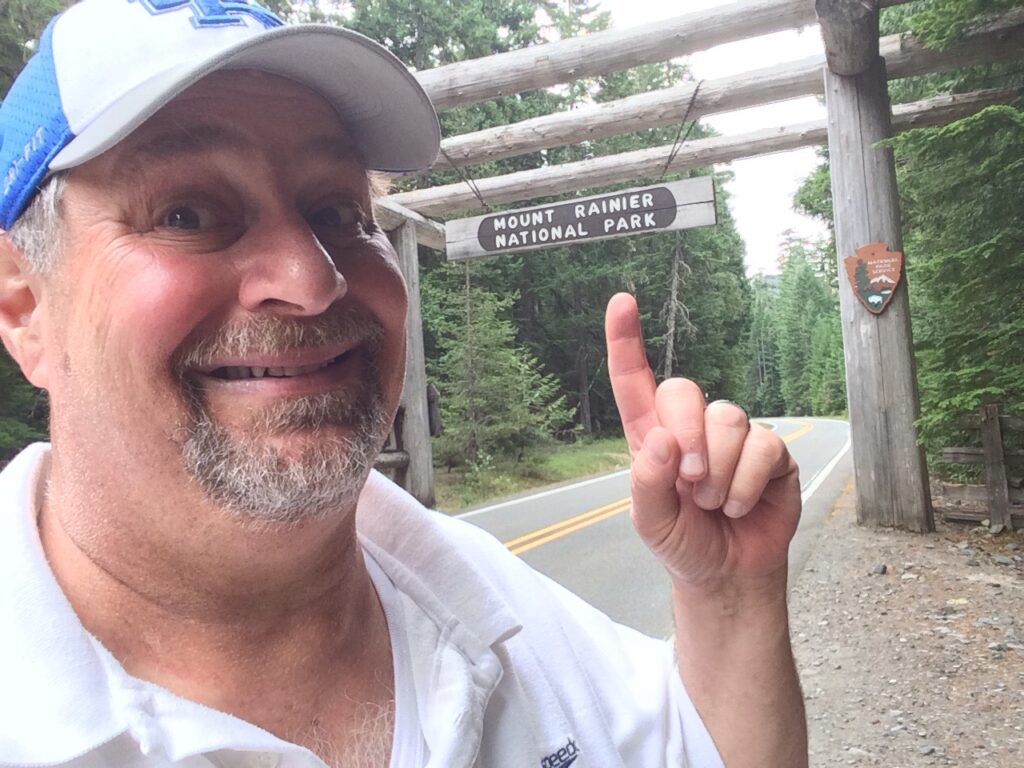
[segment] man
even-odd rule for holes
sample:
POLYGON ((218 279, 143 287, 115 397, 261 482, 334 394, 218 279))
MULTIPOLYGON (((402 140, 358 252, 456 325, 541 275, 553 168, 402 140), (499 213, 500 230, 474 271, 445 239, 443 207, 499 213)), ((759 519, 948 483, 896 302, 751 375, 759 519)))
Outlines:
POLYGON ((396 410, 403 378, 405 289, 392 249, 372 218, 368 169, 407 170, 429 165, 438 146, 437 120, 425 95, 396 59, 357 34, 324 27, 284 27, 264 9, 240 1, 84 0, 53 22, 2 107, 4 191, 0 217, 0 336, 30 382, 50 393, 52 444, 28 447, 0 476, 0 765, 427 766, 800 766, 807 763, 802 704, 790 650, 786 612, 786 552, 799 515, 798 471, 781 441, 727 402, 705 406, 700 390, 685 379, 656 384, 644 355, 635 303, 626 294, 612 298, 608 313, 609 368, 633 457, 633 515, 639 534, 668 570, 675 592, 676 653, 618 626, 532 571, 482 532, 425 510, 370 469, 396 410))

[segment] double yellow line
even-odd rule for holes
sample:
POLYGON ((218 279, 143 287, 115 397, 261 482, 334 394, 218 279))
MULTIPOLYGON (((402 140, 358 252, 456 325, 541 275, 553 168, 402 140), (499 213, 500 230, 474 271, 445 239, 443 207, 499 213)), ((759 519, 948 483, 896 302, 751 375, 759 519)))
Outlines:
MULTIPOLYGON (((556 539, 612 517, 629 509, 631 505, 631 498, 627 497, 604 505, 505 542, 505 546, 514 554, 518 555, 556 539)), ((782 438, 784 442, 788 443, 811 431, 815 426, 809 422, 799 422, 802 426, 782 438)))
POLYGON ((614 516, 629 509, 632 500, 627 497, 596 508, 559 522, 536 530, 504 543, 514 554, 518 555, 565 535, 614 516))

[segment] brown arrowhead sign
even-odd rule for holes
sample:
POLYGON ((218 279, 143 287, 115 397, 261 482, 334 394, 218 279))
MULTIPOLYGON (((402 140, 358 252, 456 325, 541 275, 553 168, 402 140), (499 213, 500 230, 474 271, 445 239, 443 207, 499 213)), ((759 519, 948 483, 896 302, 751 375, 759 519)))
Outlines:
POLYGON ((892 300, 903 273, 904 253, 890 251, 885 243, 877 242, 865 245, 857 249, 854 256, 849 256, 844 259, 847 274, 855 295, 870 312, 877 315, 882 313, 892 300))

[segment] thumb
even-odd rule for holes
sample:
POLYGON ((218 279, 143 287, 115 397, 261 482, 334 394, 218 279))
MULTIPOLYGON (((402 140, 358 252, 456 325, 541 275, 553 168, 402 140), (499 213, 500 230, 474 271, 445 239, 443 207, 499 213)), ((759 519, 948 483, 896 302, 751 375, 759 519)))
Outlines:
POLYGON ((672 433, 662 427, 654 427, 648 431, 643 443, 633 460, 631 475, 632 517, 635 527, 647 546, 657 553, 673 529, 678 519, 680 500, 677 486, 680 456, 678 444, 672 433))

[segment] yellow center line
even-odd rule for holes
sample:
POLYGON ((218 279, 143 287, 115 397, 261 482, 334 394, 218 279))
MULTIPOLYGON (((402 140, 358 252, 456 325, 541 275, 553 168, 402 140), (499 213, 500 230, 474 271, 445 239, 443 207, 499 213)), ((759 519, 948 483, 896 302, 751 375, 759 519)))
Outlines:
MULTIPOLYGON (((554 540, 615 516, 629 509, 631 505, 631 497, 626 497, 533 531, 505 542, 505 546, 514 554, 518 555, 554 540)), ((801 421, 798 429, 782 438, 784 442, 789 443, 806 434, 815 427, 811 422, 801 421)))
POLYGON ((627 497, 604 505, 539 529, 505 542, 506 546, 516 554, 527 551, 541 544, 582 528, 623 511, 629 507, 631 498, 627 497))
POLYGON ((806 421, 798 421, 797 423, 801 425, 798 429, 782 437, 782 440, 786 443, 791 442, 806 434, 814 429, 814 424, 806 421))

